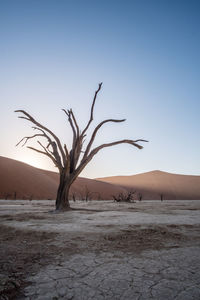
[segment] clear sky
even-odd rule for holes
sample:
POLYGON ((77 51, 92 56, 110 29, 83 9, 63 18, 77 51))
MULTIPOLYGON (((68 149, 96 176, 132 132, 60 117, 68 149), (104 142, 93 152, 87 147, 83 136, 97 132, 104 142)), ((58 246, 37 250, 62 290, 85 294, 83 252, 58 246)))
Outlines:
POLYGON ((96 104, 94 125, 106 118, 126 118, 126 123, 106 125, 98 136, 95 145, 124 138, 134 139, 144 138, 150 141, 142 151, 129 145, 120 145, 113 148, 106 148, 99 153, 81 175, 90 178, 114 175, 129 175, 157 169, 176 173, 200 175, 200 52, 200 1, 168 0, 109 1, 27 0, 0 0, 0 95, 1 111, 0 124, 1 128, 0 155, 20 160, 41 168, 56 170, 50 161, 26 148, 14 147, 23 136, 32 134, 30 123, 19 119, 13 111, 17 109, 24 109, 57 133, 63 141, 70 143, 70 128, 61 108, 73 108, 81 126, 85 125, 89 117, 91 100, 99 82, 104 82, 96 104))

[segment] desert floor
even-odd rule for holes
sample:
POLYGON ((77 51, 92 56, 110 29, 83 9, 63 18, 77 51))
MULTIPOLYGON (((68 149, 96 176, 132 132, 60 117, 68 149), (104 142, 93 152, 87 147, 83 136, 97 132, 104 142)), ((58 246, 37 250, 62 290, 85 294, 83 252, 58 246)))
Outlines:
POLYGON ((121 204, 110 201, 76 202, 71 205, 79 210, 56 214, 52 212, 54 208, 54 201, 18 201, 0 200, 0 299, 74 299, 96 299, 157 299, 171 299, 181 300, 200 299, 200 201, 145 201, 128 204, 121 204))

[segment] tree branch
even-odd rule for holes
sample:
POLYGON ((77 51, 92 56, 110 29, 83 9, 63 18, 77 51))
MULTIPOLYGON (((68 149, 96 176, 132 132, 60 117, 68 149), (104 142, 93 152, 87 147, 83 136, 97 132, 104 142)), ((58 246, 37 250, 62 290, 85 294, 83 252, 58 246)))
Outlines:
POLYGON ((90 154, 88 155, 93 155, 93 156, 97 153, 102 149, 106 147, 110 147, 116 145, 126 143, 130 144, 138 148, 139 149, 143 149, 143 146, 142 146, 136 143, 139 142, 149 142, 146 140, 141 139, 133 140, 129 140, 123 139, 125 140, 121 140, 114 142, 103 144, 99 146, 92 150, 90 154))
POLYGON ((41 129, 37 127, 33 127, 33 129, 38 130, 42 132, 44 137, 46 137, 49 143, 48 143, 47 147, 44 148, 46 149, 54 156, 56 161, 60 168, 62 167, 61 158, 58 151, 56 142, 55 141, 51 141, 53 140, 41 129), (51 146, 53 151, 52 152, 49 150, 49 146, 51 146))
POLYGON ((93 113, 96 100, 98 94, 101 89, 102 85, 102 81, 99 85, 98 89, 95 91, 95 93, 92 104, 91 109, 90 118, 88 123, 82 133, 82 136, 84 136, 84 135, 88 129, 90 125, 93 120, 93 113))
POLYGON ((38 122, 29 114, 26 111, 22 110, 17 110, 14 112, 19 112, 25 115, 27 117, 21 116, 18 117, 24 119, 25 119, 31 122, 41 129, 42 129, 50 134, 55 140, 57 144, 62 157, 63 163, 64 166, 66 163, 66 161, 65 154, 60 141, 58 137, 50 130, 49 129, 38 122))
POLYGON ((74 135, 76 138, 76 133, 75 129, 71 116, 71 110, 67 110, 67 111, 64 109, 61 110, 64 111, 67 116, 68 116, 68 120, 72 129, 74 135))
POLYGON ((36 137, 40 137, 41 136, 42 138, 43 134, 35 134, 35 135, 22 138, 16 145, 16 148, 24 139, 25 141, 22 146, 22 147, 26 144, 28 140, 36 137))
POLYGON ((76 128, 77 132, 77 137, 79 137, 80 131, 80 130, 75 117, 73 112, 71 108, 70 112, 71 111, 72 118, 76 128))
POLYGON ((73 139, 72 148, 74 148, 76 141, 77 136, 75 128, 71 117, 71 110, 66 111, 65 109, 62 109, 68 117, 68 120, 72 129, 73 135, 73 139))
POLYGON ((27 146, 27 148, 42 154, 47 155, 47 153, 42 151, 30 146, 27 146))
POLYGON ((60 155, 58 158, 56 157, 54 152, 48 152, 45 146, 41 144, 43 143, 39 142, 41 141, 37 141, 40 146, 42 147, 45 152, 45 153, 53 162, 57 168, 61 171, 62 169, 62 165, 60 159, 60 155))
POLYGON ((23 147, 28 141, 30 139, 37 137, 44 137, 48 140, 48 144, 47 147, 44 147, 41 142, 38 141, 38 142, 40 145, 45 151, 47 153, 51 156, 51 160, 53 157, 54 161, 53 162, 55 163, 58 168, 59 165, 59 170, 62 166, 61 159, 59 154, 57 150, 57 144, 53 141, 51 139, 45 132, 45 131, 37 127, 33 127, 34 130, 38 130, 43 133, 41 134, 36 134, 32 136, 26 137, 25 137, 18 143, 15 145, 18 146, 24 139, 25 141, 22 146, 23 147), (52 152, 48 149, 51 144, 51 146, 53 150, 53 152, 52 152))
POLYGON ((72 149, 71 149, 69 157, 70 159, 70 172, 73 172, 74 170, 80 155, 82 147, 82 134, 80 137, 80 130, 73 112, 72 109, 66 111, 64 108, 63 110, 68 117, 68 120, 70 124, 72 129, 73 135, 72 149))
POLYGON ((66 154, 67 161, 69 159, 69 155, 68 150, 66 144, 64 144, 65 156, 66 154))
POLYGON ((109 147, 120 144, 127 143, 132 145, 138 148, 138 149, 142 149, 144 147, 136 143, 139 142, 149 142, 146 140, 141 139, 133 140, 129 140, 123 139, 125 140, 120 140, 118 141, 105 144, 103 144, 93 149, 87 157, 86 156, 84 160, 82 160, 76 171, 76 176, 78 176, 81 172, 92 159, 100 150, 104 148, 109 147))
POLYGON ((53 157, 47 152, 46 151, 44 152, 40 150, 33 147, 27 146, 27 148, 28 148, 39 153, 47 156, 52 160, 56 167, 58 167, 59 171, 60 169, 60 168, 57 164, 57 163, 53 157))
POLYGON ((111 122, 120 123, 118 122, 123 122, 126 120, 124 119, 119 120, 115 119, 108 119, 103 121, 95 128, 95 129, 87 146, 85 152, 83 159, 86 158, 90 150, 95 138, 98 131, 105 123, 111 122))

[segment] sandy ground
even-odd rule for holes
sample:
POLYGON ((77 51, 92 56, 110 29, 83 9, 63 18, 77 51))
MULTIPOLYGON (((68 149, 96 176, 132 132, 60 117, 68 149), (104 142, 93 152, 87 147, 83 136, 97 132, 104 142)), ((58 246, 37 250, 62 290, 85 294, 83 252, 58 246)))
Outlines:
POLYGON ((181 300, 200 299, 200 201, 145 201, 128 204, 121 204, 110 201, 76 202, 71 205, 78 210, 57 214, 53 213, 54 203, 50 201, 10 201, 0 200, 0 236, 1 240, 0 251, 0 299, 74 299, 98 299, 174 299, 181 300))

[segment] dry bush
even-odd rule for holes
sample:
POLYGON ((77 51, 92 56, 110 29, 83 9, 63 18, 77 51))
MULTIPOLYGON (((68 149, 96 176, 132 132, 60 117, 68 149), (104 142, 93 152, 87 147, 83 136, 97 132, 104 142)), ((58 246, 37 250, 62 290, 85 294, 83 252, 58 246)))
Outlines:
POLYGON ((116 196, 114 195, 112 196, 115 202, 130 202, 128 203, 134 202, 134 197, 133 199, 135 192, 136 191, 129 191, 125 193, 120 193, 116 196))

